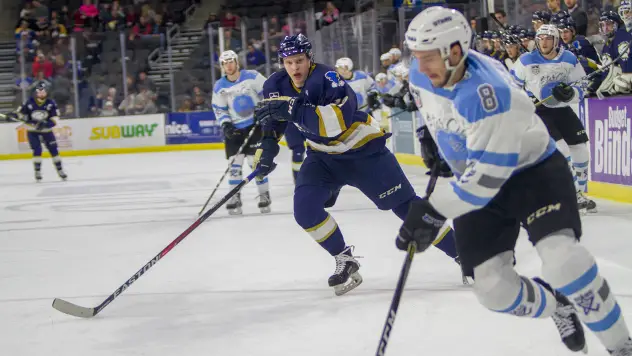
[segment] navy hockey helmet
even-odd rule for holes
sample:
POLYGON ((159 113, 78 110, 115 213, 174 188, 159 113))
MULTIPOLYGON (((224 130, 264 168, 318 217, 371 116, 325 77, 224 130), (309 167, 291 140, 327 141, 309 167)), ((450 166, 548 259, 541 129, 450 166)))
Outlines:
POLYGON ((502 37, 502 41, 505 46, 510 45, 516 45, 520 46, 521 43, 519 37, 515 35, 511 34, 507 34, 502 37))
POLYGON ((542 10, 538 10, 533 13, 532 17, 532 21, 534 22, 539 21, 543 23, 544 24, 548 24, 551 20, 551 13, 547 11, 542 10))
POLYGON ((559 20, 555 23, 556 27, 561 30, 576 30, 576 24, 574 20, 570 17, 567 17, 569 18, 559 20))
POLYGON ((44 98, 47 94, 48 89, 47 85, 43 82, 40 82, 36 84, 34 92, 37 98, 44 98))
POLYGON ((482 38, 487 40, 491 40, 492 38, 492 31, 484 31, 482 35, 482 38))
POLYGON ((285 58, 291 56, 298 54, 304 53, 311 61, 313 58, 312 47, 311 43, 306 36, 302 34, 287 36, 282 40, 278 51, 278 55, 281 61, 285 58))
POLYGON ((617 12, 613 11, 604 11, 601 15, 599 21, 599 25, 600 33, 608 37, 612 37, 617 30, 624 27, 624 24, 617 12))
POLYGON ((561 11, 553 15, 551 21, 555 22, 563 20, 569 18, 571 18, 571 15, 566 11, 561 11))

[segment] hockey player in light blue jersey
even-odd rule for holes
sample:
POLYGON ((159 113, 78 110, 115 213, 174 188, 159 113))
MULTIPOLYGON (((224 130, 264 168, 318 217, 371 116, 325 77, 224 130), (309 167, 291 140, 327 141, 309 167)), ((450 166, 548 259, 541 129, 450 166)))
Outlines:
POLYGON ((353 70, 354 67, 353 62, 349 57, 342 57, 337 60, 335 64, 336 70, 344 80, 346 80, 356 94, 357 103, 359 110, 366 112, 371 112, 368 101, 369 93, 377 92, 373 78, 363 71, 359 70, 353 70))
POLYGON ((596 212, 596 203, 584 196, 587 186, 590 155, 586 130, 569 104, 583 99, 583 91, 578 82, 586 75, 583 67, 575 55, 559 46, 559 31, 554 24, 545 24, 540 27, 536 35, 536 46, 537 50, 521 55, 511 71, 515 79, 527 92, 531 93, 539 100, 545 100, 541 105, 537 107, 536 112, 542 119, 552 137, 556 141, 558 148, 565 156, 575 174, 578 205, 582 211, 596 212), (576 82, 573 88, 569 85, 576 82))
MULTIPOLYGON (((263 85, 266 79, 259 72, 248 70, 240 70, 237 53, 229 49, 221 54, 219 61, 226 74, 215 83, 212 99, 212 108, 224 134, 226 157, 230 160, 233 156, 237 155, 230 168, 229 187, 232 188, 240 183, 242 179, 242 166, 246 156, 251 166, 253 162, 257 144, 261 138, 261 128, 255 125, 253 117, 255 105, 262 99, 263 85), (239 149, 250 134, 251 130, 255 130, 241 153, 239 149)), ((262 213, 270 212, 271 200, 269 190, 268 177, 256 181, 259 193, 258 207, 262 213)), ((238 193, 226 203, 226 207, 231 215, 237 215, 242 213, 241 195, 238 193)))
POLYGON ((458 11, 440 7, 429 7, 412 20, 405 35, 406 41, 414 59, 411 64, 410 85, 415 102, 441 152, 456 176, 450 185, 436 188, 447 189, 424 200, 414 201, 396 240, 398 249, 406 250, 409 243, 414 242, 419 251, 425 250, 447 218, 453 218, 458 252, 464 268, 474 270, 474 292, 481 304, 493 311, 528 318, 553 318, 564 343, 572 352, 586 349, 581 319, 613 356, 628 356, 632 354, 632 341, 621 310, 613 291, 599 271, 595 258, 579 241, 582 231, 572 174, 563 155, 559 153, 542 120, 536 115, 534 104, 501 64, 469 49, 472 36, 468 21, 458 11), (512 253, 522 224, 542 261, 542 274, 546 281, 519 275, 512 266, 512 253))

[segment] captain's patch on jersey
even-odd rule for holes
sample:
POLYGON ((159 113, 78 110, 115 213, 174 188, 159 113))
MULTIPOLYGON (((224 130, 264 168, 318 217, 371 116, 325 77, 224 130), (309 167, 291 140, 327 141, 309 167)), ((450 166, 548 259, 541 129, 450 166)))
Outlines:
POLYGON ((329 71, 325 73, 325 78, 331 82, 331 86, 334 88, 340 87, 344 86, 345 82, 342 78, 341 79, 338 73, 334 71, 329 71))

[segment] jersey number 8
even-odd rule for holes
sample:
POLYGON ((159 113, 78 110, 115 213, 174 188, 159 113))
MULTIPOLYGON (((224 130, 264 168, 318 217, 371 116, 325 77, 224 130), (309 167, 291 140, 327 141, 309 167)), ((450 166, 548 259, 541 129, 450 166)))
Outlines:
POLYGON ((482 103, 484 109, 488 112, 493 111, 497 109, 498 104, 494 90, 490 84, 483 84, 478 87, 477 91, 482 103))

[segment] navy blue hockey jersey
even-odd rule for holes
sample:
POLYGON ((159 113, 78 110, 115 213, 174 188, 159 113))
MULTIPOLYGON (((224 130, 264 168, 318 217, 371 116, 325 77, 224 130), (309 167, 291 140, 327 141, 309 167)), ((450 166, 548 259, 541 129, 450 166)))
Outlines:
POLYGON ((39 130, 34 127, 29 127, 28 131, 35 131, 42 132, 51 131, 56 124, 56 120, 59 120, 60 112, 54 100, 48 98, 42 101, 34 98, 30 98, 16 110, 16 113, 22 117, 19 118, 31 126, 37 126, 41 128, 39 130))
POLYGON ((614 36, 606 41, 602 51, 601 60, 601 65, 608 65, 613 60, 622 54, 621 58, 617 64, 621 67, 623 73, 632 73, 632 60, 630 60, 630 49, 629 45, 632 41, 632 35, 623 28, 616 31, 614 36))
POLYGON ((370 114, 358 110, 356 94, 346 81, 342 79, 333 68, 320 64, 313 64, 303 87, 299 89, 292 82, 290 77, 285 70, 275 73, 269 77, 263 85, 264 98, 287 97, 295 97, 292 123, 284 122, 272 122, 269 127, 264 127, 264 131, 269 130, 274 130, 280 135, 284 132, 287 124, 294 124, 302 133, 306 139, 310 150, 330 154, 340 154, 367 153, 364 149, 368 147, 367 143, 375 143, 370 147, 378 147, 383 146, 388 135, 381 130, 377 121, 372 118, 370 114))

